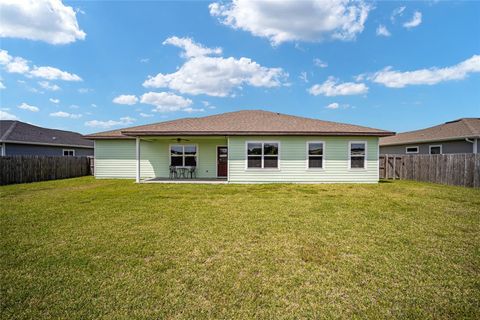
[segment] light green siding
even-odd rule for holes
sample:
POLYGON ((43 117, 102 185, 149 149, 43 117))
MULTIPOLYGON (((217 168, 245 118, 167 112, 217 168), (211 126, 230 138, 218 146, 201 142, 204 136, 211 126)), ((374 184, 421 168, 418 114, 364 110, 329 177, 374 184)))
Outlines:
POLYGON ((303 182, 307 183, 328 182, 349 182, 372 183, 378 182, 378 138, 374 137, 296 137, 292 136, 274 137, 229 137, 229 181, 235 183, 264 182, 303 182), (278 141, 280 145, 280 169, 246 169, 246 141, 278 141), (365 169, 349 169, 349 141, 367 141, 367 161, 365 169), (307 169, 306 141, 324 141, 324 169, 307 169))
MULTIPOLYGON (((229 152, 228 181, 234 183, 269 182, 288 182, 311 183, 348 182, 371 183, 378 182, 378 138, 374 137, 298 137, 292 136, 270 137, 234 137, 228 139, 229 152), (278 141, 280 145, 280 158, 279 169, 246 169, 246 141, 278 141), (349 141, 367 141, 367 157, 365 169, 349 169, 349 141), (306 145, 307 141, 324 141, 324 169, 307 169, 306 145)), ((135 140, 97 140, 95 144, 95 177, 100 178, 135 178, 136 163, 135 156, 135 140)), ((162 139, 141 140, 141 178, 168 177, 169 159, 169 144, 176 144, 173 139, 164 138, 162 139)), ((216 178, 216 145, 227 145, 227 139, 210 137, 202 138, 185 137, 190 140, 181 144, 198 144, 198 163, 197 178, 216 178)))
MULTIPOLYGON (((196 144, 198 147, 198 160, 197 177, 202 178, 216 178, 216 145, 227 145, 227 140, 224 138, 206 138, 204 139, 190 139, 186 142, 177 143, 173 140, 167 139, 141 140, 140 148, 141 168, 141 178, 147 178, 160 177, 164 178, 169 176, 169 167, 170 163, 169 150, 170 144, 196 144)), ((135 140, 96 140, 95 145, 95 176, 98 178, 135 178, 136 173, 135 140)))

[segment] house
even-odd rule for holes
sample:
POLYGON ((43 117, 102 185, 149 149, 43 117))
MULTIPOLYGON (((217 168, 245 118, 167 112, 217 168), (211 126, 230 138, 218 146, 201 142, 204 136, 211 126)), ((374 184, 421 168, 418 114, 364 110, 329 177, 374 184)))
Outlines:
POLYGON ((462 153, 477 153, 480 149, 480 118, 462 118, 457 120, 447 122, 443 124, 419 130, 401 133, 392 136, 380 138, 380 154, 439 154, 462 153))
POLYGON ((260 110, 245 110, 195 118, 187 118, 92 134, 85 137, 95 140, 95 174, 97 178, 135 178, 138 183, 144 179, 167 179, 172 177, 171 169, 195 168, 195 176, 200 179, 217 179, 235 183, 276 182, 296 182, 309 183, 332 182, 348 182, 377 183, 379 178, 379 160, 378 139, 395 133, 361 126, 305 118, 260 110))
POLYGON ((57 156, 93 156, 94 151, 93 146, 93 142, 84 138, 81 134, 75 132, 45 128, 36 126, 19 121, 7 120, 0 120, 0 148, 2 156, 19 155, 34 155, 57 156))

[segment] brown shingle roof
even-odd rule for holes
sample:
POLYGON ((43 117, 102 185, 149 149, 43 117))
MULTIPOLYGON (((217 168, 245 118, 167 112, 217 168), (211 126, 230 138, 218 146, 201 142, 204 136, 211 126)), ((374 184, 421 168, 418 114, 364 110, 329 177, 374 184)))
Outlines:
POLYGON ((387 136, 395 133, 392 132, 366 127, 288 115, 260 110, 244 110, 242 111, 232 112, 197 118, 187 118, 128 128, 104 132, 88 135, 86 137, 92 139, 103 139, 128 138, 132 136, 153 135, 161 136, 178 135, 291 135, 352 135, 375 136, 387 136))
POLYGON ((469 138, 480 138, 480 118, 462 118, 457 120, 452 121, 439 125, 424 129, 401 133, 394 136, 386 137, 380 139, 380 146, 423 142, 445 140, 451 140, 469 138))
POLYGON ((81 134, 74 132, 40 127, 19 121, 13 120, 0 120, 0 142, 14 142, 36 144, 47 144, 67 146, 75 146, 89 148, 93 148, 93 142, 84 138, 81 134))

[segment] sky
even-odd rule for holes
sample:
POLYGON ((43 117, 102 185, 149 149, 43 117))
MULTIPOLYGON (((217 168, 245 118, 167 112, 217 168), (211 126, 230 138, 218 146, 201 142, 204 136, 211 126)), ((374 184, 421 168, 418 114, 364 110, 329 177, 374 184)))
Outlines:
POLYGON ((375 2, 266 0, 260 1, 120 1, 0 0, 0 119, 16 119, 41 126, 76 131, 84 134, 187 117, 197 117, 246 109, 260 109, 326 120, 362 125, 399 132, 423 128, 459 118, 480 116, 480 1, 379 1, 375 2))

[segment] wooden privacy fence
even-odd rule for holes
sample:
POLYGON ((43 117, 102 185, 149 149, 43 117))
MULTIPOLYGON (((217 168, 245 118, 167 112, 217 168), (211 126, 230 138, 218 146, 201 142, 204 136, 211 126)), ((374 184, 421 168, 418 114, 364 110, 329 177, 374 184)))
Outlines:
POLYGON ((439 155, 381 155, 379 161, 380 178, 385 179, 405 179, 453 185, 480 188, 480 154, 441 154, 439 155))
POLYGON ((92 175, 91 165, 93 158, 83 157, 51 156, 4 156, 0 158, 0 185, 34 182, 40 181, 60 179, 83 176, 92 175))

